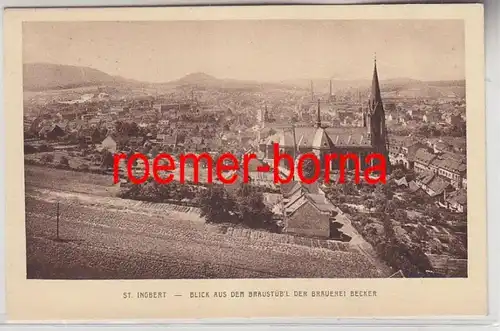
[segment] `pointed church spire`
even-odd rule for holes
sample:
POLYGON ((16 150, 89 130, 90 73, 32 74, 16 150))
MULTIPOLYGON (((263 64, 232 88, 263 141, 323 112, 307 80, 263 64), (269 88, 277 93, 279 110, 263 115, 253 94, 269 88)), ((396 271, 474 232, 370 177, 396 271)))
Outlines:
POLYGON ((376 56, 375 54, 374 61, 374 68, 373 73, 371 90, 369 102, 370 106, 370 109, 373 113, 377 107, 377 106, 382 104, 382 100, 381 95, 379 83, 377 68, 376 60, 376 56))
POLYGON ((374 65, 372 83, 369 101, 369 112, 366 117, 368 121, 368 129, 370 133, 373 147, 375 147, 377 151, 387 157, 388 147, 387 129, 385 122, 385 114, 382 100, 377 69, 376 57, 374 59, 374 65))
POLYGON ((320 104, 320 99, 318 99, 317 112, 317 118, 316 127, 320 128, 321 126, 321 121, 320 104))

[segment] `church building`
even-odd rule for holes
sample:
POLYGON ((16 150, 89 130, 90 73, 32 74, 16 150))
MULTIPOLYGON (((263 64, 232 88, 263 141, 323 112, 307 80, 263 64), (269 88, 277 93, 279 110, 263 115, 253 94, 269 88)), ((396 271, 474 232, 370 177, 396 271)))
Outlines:
MULTIPOLYGON (((358 156, 360 169, 364 169, 371 165, 365 163, 366 156, 373 153, 378 153, 384 156, 388 166, 388 141, 385 120, 385 113, 382 100, 376 64, 375 59, 370 96, 367 109, 362 112, 362 125, 350 127, 328 127, 321 124, 320 101, 318 101, 316 125, 307 127, 288 127, 276 128, 277 133, 260 142, 259 147, 260 152, 264 154, 264 161, 273 165, 274 156, 274 144, 279 144, 279 149, 281 154, 285 153, 297 159, 299 155, 313 152, 324 166, 325 155, 335 153, 339 155, 354 154, 358 156)), ((332 160, 331 170, 339 170, 339 160, 332 160)), ((345 166, 347 170, 353 170, 355 165, 352 160, 348 160, 345 166)))

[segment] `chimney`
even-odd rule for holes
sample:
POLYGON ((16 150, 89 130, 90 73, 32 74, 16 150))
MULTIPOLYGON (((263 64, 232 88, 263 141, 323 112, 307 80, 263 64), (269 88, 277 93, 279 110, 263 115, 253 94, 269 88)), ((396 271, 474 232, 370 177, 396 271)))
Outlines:
POLYGON ((316 127, 319 128, 321 127, 321 122, 320 105, 320 99, 318 99, 317 114, 317 118, 316 127))
POLYGON ((296 155, 298 151, 296 137, 295 126, 296 125, 292 124, 293 141, 294 147, 293 158, 295 163, 296 157, 298 155, 296 155))

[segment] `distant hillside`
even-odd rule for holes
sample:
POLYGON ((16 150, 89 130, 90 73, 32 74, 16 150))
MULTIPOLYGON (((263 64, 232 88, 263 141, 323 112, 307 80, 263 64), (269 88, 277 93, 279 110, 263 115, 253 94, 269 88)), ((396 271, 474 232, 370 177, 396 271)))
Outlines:
POLYGON ((75 88, 97 85, 108 84, 132 84, 136 82, 124 78, 110 75, 98 70, 86 67, 40 63, 23 64, 23 89, 27 91, 38 91, 75 88))
POLYGON ((164 85, 172 86, 195 87, 199 89, 238 89, 251 90, 274 89, 286 89, 297 88, 293 86, 279 83, 272 83, 253 81, 230 79, 222 79, 200 72, 189 74, 179 79, 163 84, 164 85))
MULTIPOLYGON (((189 88, 213 90, 221 89, 230 90, 240 90, 257 92, 265 90, 277 89, 282 90, 309 90, 311 86, 311 80, 306 79, 283 81, 274 83, 217 78, 202 72, 191 73, 177 80, 164 83, 145 83, 110 75, 101 71, 86 67, 40 63, 23 65, 23 86, 25 91, 39 92, 51 90, 73 89, 96 86, 119 87, 120 90, 134 88, 147 88, 163 90, 162 88, 189 88)), ((405 78, 381 80, 381 87, 384 93, 398 97, 427 97, 432 98, 452 95, 465 96, 465 80, 428 82, 405 78)), ((333 90, 357 89, 362 93, 368 92, 370 85, 370 80, 332 80, 332 86, 333 90)), ((313 79, 314 93, 328 93, 330 84, 329 79, 313 79)))
MULTIPOLYGON (((389 93, 395 96, 404 97, 427 97, 431 98, 447 96, 453 94, 462 98, 465 94, 465 80, 443 81, 423 81, 406 78, 392 78, 394 79, 382 80, 380 82, 383 93, 389 93)), ((332 80, 332 89, 335 93, 336 90, 357 89, 363 94, 367 94, 371 85, 371 80, 332 80)), ((314 93, 328 93, 330 86, 330 80, 326 79, 312 79, 314 93)), ((286 81, 283 83, 296 86, 303 89, 311 89, 311 80, 301 79, 303 80, 286 81)))

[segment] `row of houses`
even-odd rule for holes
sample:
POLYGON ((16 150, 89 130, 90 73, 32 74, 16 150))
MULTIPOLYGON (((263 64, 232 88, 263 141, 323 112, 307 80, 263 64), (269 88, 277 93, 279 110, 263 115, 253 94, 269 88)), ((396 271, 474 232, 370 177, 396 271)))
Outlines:
POLYGON ((457 126, 464 123, 464 118, 460 113, 456 112, 450 114, 444 113, 444 114, 438 111, 429 111, 422 113, 416 112, 411 109, 403 113, 399 112, 389 112, 387 116, 387 122, 395 122, 404 125, 414 121, 418 123, 418 122, 422 122, 432 124, 440 124, 453 126, 457 126))
POLYGON ((428 152, 425 148, 421 148, 416 151, 414 162, 414 168, 416 173, 432 173, 446 179, 451 185, 457 189, 459 189, 467 186, 466 177, 466 173, 467 167, 465 157, 461 157, 455 154, 449 153, 435 154, 428 152))
POLYGON ((409 183, 404 183, 397 181, 398 185, 405 185, 410 187, 411 191, 421 190, 434 199, 439 206, 453 211, 462 213, 466 211, 467 199, 467 168, 465 155, 451 152, 446 148, 442 147, 447 145, 442 141, 425 142, 412 140, 406 140, 390 144, 389 153, 390 161, 392 165, 401 165, 408 169, 413 169, 417 175, 416 179, 409 183))
POLYGON ((454 212, 463 213, 467 211, 467 192, 464 188, 456 189, 452 186, 450 182, 433 172, 429 171, 428 172, 420 173, 418 177, 413 181, 409 183, 410 190, 413 192, 421 190, 434 199, 437 205, 454 212))
POLYGON ((438 143, 434 143, 431 147, 423 142, 410 140, 392 143, 389 147, 389 158, 392 165, 401 165, 408 169, 412 169, 417 173, 422 173, 431 172, 435 173, 449 181, 454 188, 466 188, 467 184, 466 175, 467 168, 465 155, 455 153, 439 148, 438 143))

